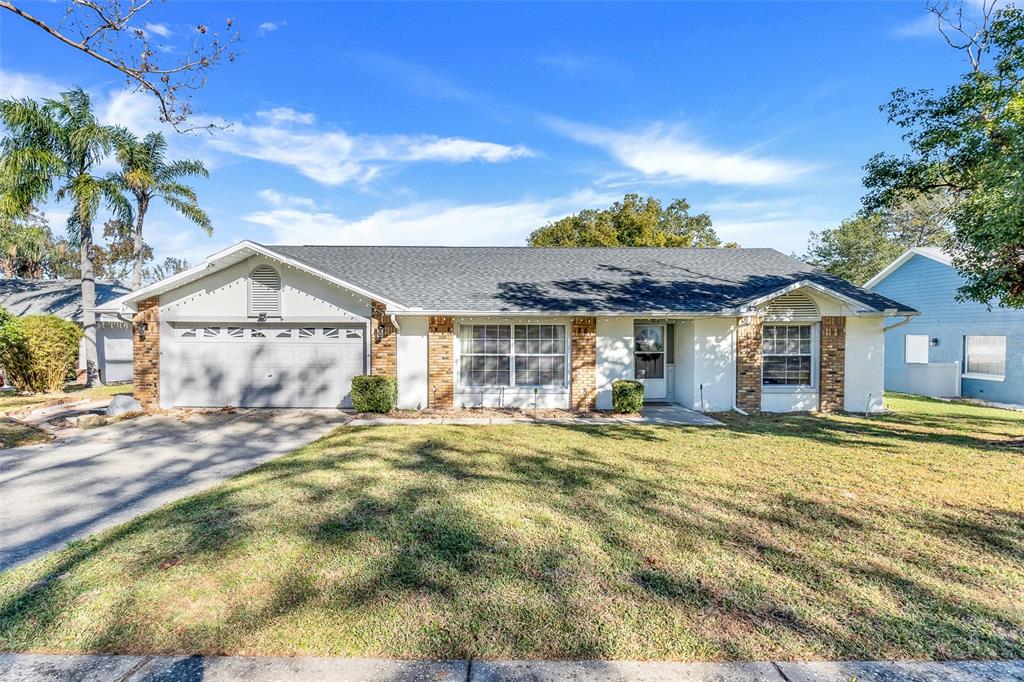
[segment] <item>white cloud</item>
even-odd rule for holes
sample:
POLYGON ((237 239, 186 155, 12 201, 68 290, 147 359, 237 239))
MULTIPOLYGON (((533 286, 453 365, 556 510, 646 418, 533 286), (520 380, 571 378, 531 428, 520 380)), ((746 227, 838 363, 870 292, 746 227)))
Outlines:
POLYGON ((284 25, 284 22, 279 23, 269 21, 261 23, 258 27, 258 35, 262 36, 266 34, 277 30, 280 26, 284 25))
POLYGON ((265 125, 248 125, 238 122, 208 138, 207 144, 216 149, 236 155, 285 165, 320 183, 334 186, 352 182, 366 182, 379 174, 384 167, 396 164, 431 161, 457 163, 476 161, 495 163, 533 155, 532 151, 521 145, 513 146, 454 137, 446 138, 430 135, 352 135, 340 130, 318 130, 307 127, 297 130, 287 124, 293 121, 307 123, 306 115, 284 108, 258 113, 258 117, 269 122, 265 125))
POLYGON ((166 38, 170 37, 172 35, 172 31, 165 24, 157 23, 146 23, 144 28, 146 32, 151 33, 166 38))
POLYGON ((256 194, 265 202, 274 207, 300 207, 310 209, 315 209, 316 205, 313 199, 282 193, 272 189, 263 189, 256 194))
POLYGON ((563 197, 544 199, 527 199, 515 202, 464 204, 441 201, 422 202, 399 208, 379 210, 361 219, 349 219, 328 211, 284 207, 250 213, 242 219, 268 228, 277 243, 309 243, 311 234, 315 234, 317 243, 333 244, 500 245, 524 245, 531 231, 551 221, 582 209, 603 207, 615 200, 615 196, 599 194, 590 190, 582 190, 563 197))
POLYGON ((291 123, 296 123, 304 125, 310 125, 315 122, 315 118, 314 114, 306 112, 300 112, 294 109, 287 107, 276 107, 267 111, 256 112, 258 117, 267 121, 272 124, 291 123))
POLYGON ((37 99, 58 97, 61 91, 69 89, 67 87, 44 77, 38 75, 7 71, 0 69, 0 82, 2 86, 0 90, 0 97, 21 99, 26 98, 37 99))
POLYGON ((548 119, 549 125, 557 131, 576 141, 600 147, 625 166, 653 178, 677 178, 683 180, 716 184, 759 185, 779 184, 791 181, 808 171, 809 167, 782 160, 758 157, 748 152, 729 152, 711 148, 686 133, 682 126, 653 125, 640 133, 623 132, 556 119, 548 119))

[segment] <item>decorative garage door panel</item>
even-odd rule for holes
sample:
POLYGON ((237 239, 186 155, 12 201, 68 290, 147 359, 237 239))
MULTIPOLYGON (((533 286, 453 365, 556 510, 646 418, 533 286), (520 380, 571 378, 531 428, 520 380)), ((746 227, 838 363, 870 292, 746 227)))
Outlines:
POLYGON ((228 405, 244 407, 347 407, 351 405, 351 377, 364 373, 364 328, 335 326, 301 327, 268 326, 252 327, 209 326, 205 327, 175 325, 172 343, 166 344, 162 359, 163 386, 172 405, 183 407, 216 407, 228 405))

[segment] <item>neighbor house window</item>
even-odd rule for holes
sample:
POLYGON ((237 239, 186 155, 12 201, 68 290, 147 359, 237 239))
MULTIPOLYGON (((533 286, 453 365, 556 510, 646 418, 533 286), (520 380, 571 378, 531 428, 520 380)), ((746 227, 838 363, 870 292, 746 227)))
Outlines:
POLYGON ((906 334, 905 337, 905 362, 911 364, 927 364, 929 361, 929 353, 930 337, 927 335, 906 334))
POLYGON ((763 330, 762 357, 763 365, 763 386, 811 386, 813 379, 813 350, 812 327, 808 325, 764 325, 763 330))
POLYGON ((564 325, 522 325, 474 324, 460 326, 460 385, 473 387, 488 386, 541 386, 565 386, 567 345, 564 325))
POLYGON ((1001 380, 1005 377, 1006 336, 965 336, 965 374, 978 377, 1001 380))

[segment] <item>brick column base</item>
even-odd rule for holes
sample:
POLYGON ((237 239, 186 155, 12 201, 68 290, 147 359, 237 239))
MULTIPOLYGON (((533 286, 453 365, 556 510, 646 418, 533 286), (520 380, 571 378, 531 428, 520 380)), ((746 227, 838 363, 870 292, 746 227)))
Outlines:
POLYGON ((371 341, 370 373, 374 375, 381 375, 397 377, 397 331, 390 319, 385 313, 385 304, 375 301, 371 301, 371 341), (382 338, 377 341, 378 329, 382 330, 382 338))
POLYGON ((739 318, 736 334, 736 405, 746 411, 759 411, 761 407, 762 379, 762 347, 763 321, 758 317, 739 318))
POLYGON ((819 408, 821 412, 831 412, 843 410, 845 402, 845 354, 846 318, 839 316, 822 316, 820 328, 819 408))
POLYGON ((160 334, 159 297, 152 297, 139 301, 138 311, 133 318, 133 395, 144 407, 155 407, 159 405, 160 371, 160 334))
POLYGON ((596 387, 596 317, 578 317, 571 320, 571 374, 570 381, 572 409, 578 411, 591 411, 595 409, 597 392, 596 387))
POLYGON ((452 317, 431 316, 428 323, 428 407, 432 409, 444 409, 453 407, 454 390, 453 379, 454 335, 454 321, 452 317))

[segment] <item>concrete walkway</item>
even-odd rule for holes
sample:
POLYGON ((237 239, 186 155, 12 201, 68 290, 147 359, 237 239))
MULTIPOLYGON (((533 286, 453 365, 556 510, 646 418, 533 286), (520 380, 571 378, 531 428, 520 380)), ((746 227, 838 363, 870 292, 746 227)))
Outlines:
POLYGON ((220 410, 204 412, 183 412, 145 416, 96 429, 71 431, 67 436, 45 443, 0 451, 0 570, 36 558, 69 542, 123 522, 166 503, 197 492, 319 438, 350 418, 335 410, 314 411, 302 410, 220 410))
POLYGON ((623 682, 634 680, 693 682, 918 682, 1024 682, 1024 661, 950 662, 766 662, 698 663, 592 661, 508 661, 341 659, 302 657, 265 658, 257 657, 120 656, 0 654, 0 682, 72 681, 161 682, 268 682, 281 680, 312 681, 342 680, 349 682, 377 680, 450 682, 577 681, 623 682))

